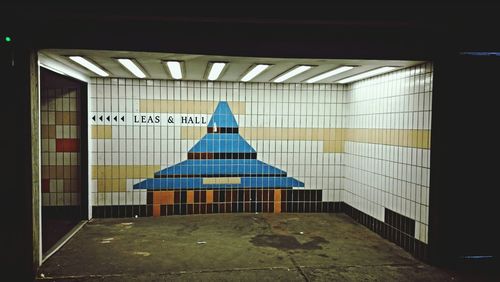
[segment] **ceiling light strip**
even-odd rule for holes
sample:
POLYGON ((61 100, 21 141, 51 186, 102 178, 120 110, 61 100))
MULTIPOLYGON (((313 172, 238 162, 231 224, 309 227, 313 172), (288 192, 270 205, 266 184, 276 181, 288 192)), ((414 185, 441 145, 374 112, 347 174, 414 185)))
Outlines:
POLYGON ((265 64, 257 64, 259 65, 255 65, 246 75, 241 78, 241 81, 246 82, 251 80, 268 68, 271 65, 265 64))
POLYGON ((277 83, 285 81, 295 76, 308 70, 312 68, 312 66, 301 65, 301 66, 296 67, 285 73, 276 78, 273 82, 277 82, 277 83))
POLYGON ((126 68, 134 75, 139 78, 145 78, 146 76, 144 72, 130 59, 124 58, 119 58, 121 59, 117 59, 119 63, 123 65, 126 68))
POLYGON ((99 67, 93 63, 83 57, 79 56, 69 56, 70 59, 75 62, 86 68, 91 71, 100 76, 106 77, 110 75, 109 74, 99 67))
POLYGON ((226 65, 226 63, 220 62, 214 62, 213 64, 212 62, 211 68, 209 74, 207 78, 212 81, 215 80, 217 80, 226 65))
POLYGON ((179 61, 165 61, 166 64, 173 79, 182 79, 182 75, 181 62, 179 61))
POLYGON ((336 81, 335 83, 339 83, 343 84, 352 82, 371 77, 381 74, 389 72, 394 70, 398 67, 392 67, 386 66, 388 67, 383 67, 372 70, 362 73, 336 81))
POLYGON ((335 69, 316 76, 311 78, 306 81, 308 83, 312 83, 328 78, 333 76, 350 70, 354 68, 353 66, 342 66, 335 69))

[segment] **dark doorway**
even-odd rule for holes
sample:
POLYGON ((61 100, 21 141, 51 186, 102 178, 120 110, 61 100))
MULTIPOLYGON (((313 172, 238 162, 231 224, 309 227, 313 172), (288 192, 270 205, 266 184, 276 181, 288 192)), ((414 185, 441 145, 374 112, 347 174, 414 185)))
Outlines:
POLYGON ((87 155, 87 106, 86 102, 87 96, 85 83, 66 77, 40 67, 40 94, 41 170, 42 236, 42 249, 44 256, 71 230, 82 220, 87 218, 88 208, 87 184, 88 180, 87 155))

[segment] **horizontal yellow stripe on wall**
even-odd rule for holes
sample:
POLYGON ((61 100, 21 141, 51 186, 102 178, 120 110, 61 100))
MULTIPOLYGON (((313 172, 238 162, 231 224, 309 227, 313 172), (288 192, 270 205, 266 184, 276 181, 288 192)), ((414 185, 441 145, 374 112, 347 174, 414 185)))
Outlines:
POLYGON ((91 128, 91 138, 94 139, 111 139, 112 137, 112 126, 110 125, 92 125, 91 128))
POLYGON ((323 144, 323 152, 326 153, 343 153, 344 151, 344 147, 345 141, 324 141, 323 144))
POLYGON ((252 128, 247 127, 243 128, 240 128, 240 134, 246 138, 252 140, 252 139, 265 140, 309 140, 313 141, 336 140, 343 141, 343 129, 331 128, 252 128))
MULTIPOLYGON (((218 103, 217 101, 196 101, 174 100, 162 100, 144 99, 139 101, 139 111, 146 113, 178 113, 201 114, 212 114, 214 111, 218 103)), ((233 114, 246 114, 246 106, 244 102, 228 102, 233 114)))
MULTIPOLYGON (((239 132, 245 139, 250 140, 254 139, 259 140, 309 140, 313 141, 336 140, 340 141, 343 140, 344 129, 330 128, 262 128, 240 127, 239 132)), ((195 140, 199 139, 207 133, 207 129, 204 127, 181 127, 181 139, 190 139, 195 140)))
POLYGON ((126 191, 126 179, 97 179, 97 192, 121 192, 126 191))
MULTIPOLYGON (((410 147, 426 149, 430 149, 430 130, 383 129, 351 129, 329 128, 260 128, 240 127, 239 132, 246 140, 289 140, 322 141, 324 142, 323 148, 324 152, 344 152, 344 146, 343 141, 350 141, 366 143, 381 144, 406 147, 410 147)), ((186 139, 197 140, 204 136, 207 132, 205 127, 183 127, 181 130, 181 139, 186 139)))
POLYGON ((417 130, 395 129, 346 129, 345 137, 347 141, 366 143, 382 144, 396 146, 409 147, 425 149, 430 149, 430 130, 417 130))
POLYGON ((203 184, 240 184, 241 182, 241 178, 237 177, 215 177, 213 178, 203 178, 203 184))
POLYGON ((91 175, 92 179, 131 179, 152 178, 156 171, 160 170, 160 165, 93 165, 91 175))

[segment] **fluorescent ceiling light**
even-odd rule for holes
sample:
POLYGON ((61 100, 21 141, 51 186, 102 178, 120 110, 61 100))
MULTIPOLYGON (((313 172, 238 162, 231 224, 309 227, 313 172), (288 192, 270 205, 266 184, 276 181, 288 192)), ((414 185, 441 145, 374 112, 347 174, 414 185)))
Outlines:
POLYGON ((306 71, 313 67, 311 66, 309 66, 301 65, 281 75, 274 80, 274 82, 282 82, 288 79, 306 71))
POLYGON ((208 77, 209 80, 216 80, 219 76, 224 68, 226 64, 227 63, 219 62, 215 62, 217 63, 212 63, 210 71, 208 77))
POLYGON ((57 69, 53 68, 41 63, 39 63, 40 66, 51 71, 55 72, 59 74, 63 75, 67 76, 65 75, 68 75, 63 72, 57 69))
POLYGON ((372 70, 359 74, 334 82, 337 83, 347 83, 359 80, 377 75, 384 73, 389 72, 397 68, 395 67, 383 67, 379 68, 372 70))
POLYGON ((335 69, 324 73, 317 76, 311 78, 306 81, 308 83, 313 83, 330 77, 336 75, 350 70, 354 68, 355 67, 349 66, 342 66, 335 69))
POLYGON ((75 62, 90 70, 98 75, 105 77, 109 76, 109 74, 103 70, 93 63, 86 59, 80 56, 70 56, 69 58, 75 62))
POLYGON ((166 64, 173 79, 181 79, 182 77, 181 63, 178 61, 167 61, 166 64))
POLYGON ((246 82, 251 80, 254 78, 269 67, 271 65, 265 64, 259 64, 255 66, 254 66, 246 75, 241 78, 241 82, 242 81, 246 82))
POLYGON ((140 78, 145 78, 146 76, 142 70, 130 59, 125 58, 121 58, 116 60, 126 68, 133 74, 137 77, 140 78))

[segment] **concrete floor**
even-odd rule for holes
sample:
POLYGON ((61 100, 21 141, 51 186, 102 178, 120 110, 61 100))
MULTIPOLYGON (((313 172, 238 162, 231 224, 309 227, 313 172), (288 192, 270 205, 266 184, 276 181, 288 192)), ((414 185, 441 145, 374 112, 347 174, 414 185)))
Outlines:
POLYGON ((394 244, 383 239, 344 214, 215 214, 209 215, 175 216, 154 218, 120 219, 96 219, 86 225, 60 250, 43 264, 38 273, 38 279, 84 281, 275 281, 444 281, 461 280, 459 277, 420 262, 394 244))

